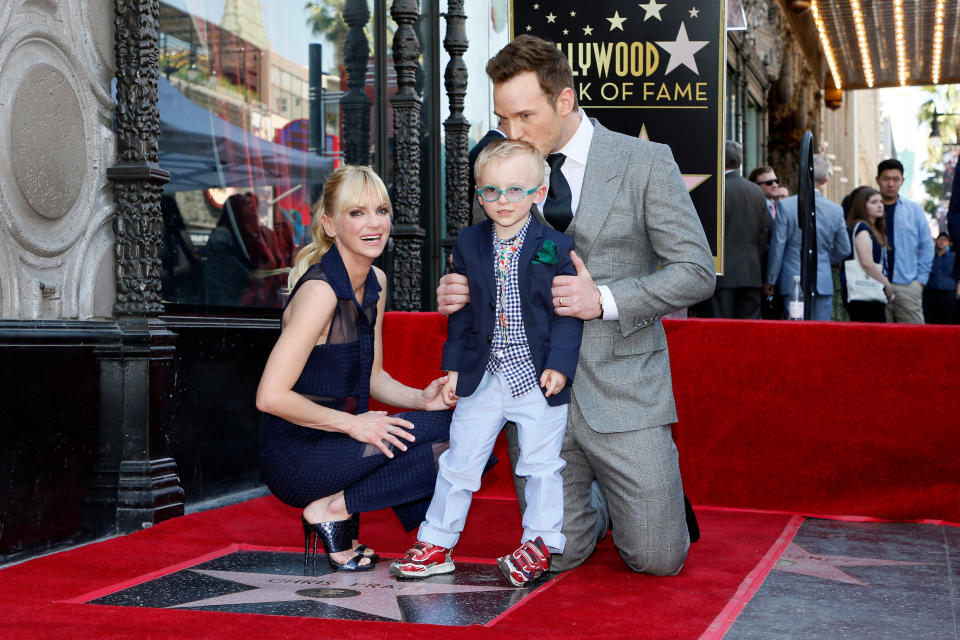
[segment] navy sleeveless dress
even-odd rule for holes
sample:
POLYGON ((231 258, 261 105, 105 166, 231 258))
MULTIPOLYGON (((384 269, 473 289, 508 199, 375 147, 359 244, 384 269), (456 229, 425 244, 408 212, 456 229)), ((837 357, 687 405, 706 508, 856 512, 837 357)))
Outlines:
MULTIPOLYGON (((438 411, 409 411, 397 415, 416 424, 412 432, 417 437, 405 453, 393 448, 394 459, 387 458, 379 449, 345 435, 297 425, 272 415, 266 414, 260 458, 262 477, 273 494, 284 503, 300 509, 318 499, 343 491, 348 512, 357 513, 392 507, 408 532, 418 526, 424 517, 434 489, 437 474, 436 459, 448 440, 452 410, 438 411)), ((373 269, 367 275, 362 303, 357 301, 346 270, 337 250, 334 246, 300 278, 290 295, 291 301, 303 284, 311 280, 323 280, 331 286, 338 300, 325 344, 314 347, 294 388, 299 393, 324 406, 354 414, 368 412, 369 386, 374 352, 374 331, 380 287, 373 269)))

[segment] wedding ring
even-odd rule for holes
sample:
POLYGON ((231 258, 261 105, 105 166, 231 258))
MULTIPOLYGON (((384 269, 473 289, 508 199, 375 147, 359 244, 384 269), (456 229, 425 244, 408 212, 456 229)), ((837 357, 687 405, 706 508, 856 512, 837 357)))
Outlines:
POLYGON ((395 433, 395 427, 391 425, 387 429, 387 433, 392 435, 393 434, 395 433))
POLYGON ((559 296, 559 306, 564 306, 563 299, 562 295, 560 298, 559 296))

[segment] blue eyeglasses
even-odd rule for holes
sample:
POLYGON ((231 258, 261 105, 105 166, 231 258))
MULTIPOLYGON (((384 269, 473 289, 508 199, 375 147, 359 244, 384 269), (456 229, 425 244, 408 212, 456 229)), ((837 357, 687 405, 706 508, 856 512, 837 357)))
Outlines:
POLYGON ((519 186, 512 186, 502 189, 492 185, 488 185, 475 191, 485 202, 497 202, 502 194, 508 202, 518 202, 522 200, 527 196, 535 192, 540 187, 536 187, 526 190, 519 186))

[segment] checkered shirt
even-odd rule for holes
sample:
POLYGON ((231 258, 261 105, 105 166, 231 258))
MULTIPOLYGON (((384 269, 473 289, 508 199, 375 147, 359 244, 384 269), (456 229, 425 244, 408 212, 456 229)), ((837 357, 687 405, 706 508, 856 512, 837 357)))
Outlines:
POLYGON ((497 290, 496 318, 490 356, 485 370, 493 374, 502 372, 510 388, 512 397, 519 398, 539 385, 523 324, 518 282, 519 255, 529 224, 529 219, 523 228, 512 239, 500 240, 493 229, 493 241, 497 290))

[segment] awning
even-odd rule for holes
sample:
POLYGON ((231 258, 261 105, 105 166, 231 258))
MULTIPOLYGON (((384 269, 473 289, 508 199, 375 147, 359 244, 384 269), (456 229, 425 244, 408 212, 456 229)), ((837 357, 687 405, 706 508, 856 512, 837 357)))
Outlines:
POLYGON ((833 76, 834 87, 844 90, 886 86, 944 84, 960 82, 960 4, 957 0, 787 0, 791 10, 803 10, 807 5, 819 31, 821 47, 826 55, 830 69, 827 82, 829 88, 833 76))

